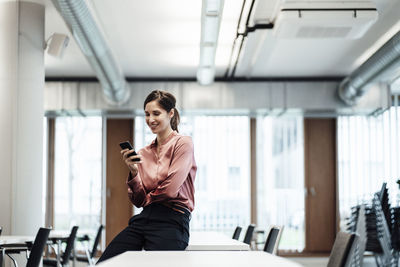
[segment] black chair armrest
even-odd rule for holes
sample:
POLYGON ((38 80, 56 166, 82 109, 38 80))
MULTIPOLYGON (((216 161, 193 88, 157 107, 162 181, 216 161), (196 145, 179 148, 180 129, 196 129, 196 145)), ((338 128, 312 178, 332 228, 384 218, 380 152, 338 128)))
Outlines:
POLYGON ((61 237, 63 238, 57 237, 53 237, 49 238, 49 240, 53 241, 51 242, 55 244, 59 241, 63 242, 67 242, 68 238, 69 237, 61 237))
POLYGON ((1 245, 1 248, 6 248, 4 249, 11 248, 26 248, 29 246, 25 243, 15 243, 11 244, 5 244, 1 245))
POLYGON ((22 248, 11 248, 9 249, 5 249, 5 251, 4 251, 6 255, 11 254, 18 254, 22 252, 26 252, 28 250, 25 248, 26 249, 22 248))
POLYGON ((18 254, 22 252, 28 251, 28 248, 27 244, 22 243, 20 244, 6 244, 2 245, 2 249, 3 249, 5 254, 18 254))
POLYGON ((88 235, 83 235, 85 236, 77 237, 76 240, 80 242, 85 241, 89 241, 90 239, 88 235))

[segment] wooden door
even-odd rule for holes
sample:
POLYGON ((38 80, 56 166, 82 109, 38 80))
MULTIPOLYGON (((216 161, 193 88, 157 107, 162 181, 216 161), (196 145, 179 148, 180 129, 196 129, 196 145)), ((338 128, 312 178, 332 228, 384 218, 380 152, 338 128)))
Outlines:
POLYGON ((305 251, 313 253, 325 252, 329 254, 334 242, 337 228, 336 221, 337 208, 336 199, 336 119, 304 119, 305 176, 305 186, 307 191, 305 213, 306 211, 306 242, 305 251))
POLYGON ((107 142, 106 185, 106 244, 108 245, 117 234, 128 225, 128 222, 133 213, 133 209, 131 204, 127 195, 127 190, 126 181, 129 170, 122 160, 119 144, 120 142, 129 140, 133 145, 134 119, 107 119, 107 142))

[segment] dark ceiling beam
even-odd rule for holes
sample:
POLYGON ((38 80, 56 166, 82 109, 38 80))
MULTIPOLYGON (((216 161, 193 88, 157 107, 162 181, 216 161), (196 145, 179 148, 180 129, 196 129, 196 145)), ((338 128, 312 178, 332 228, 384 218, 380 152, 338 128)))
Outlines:
MULTIPOLYGON (((343 80, 343 76, 330 76, 326 77, 256 77, 248 78, 244 77, 226 78, 221 77, 214 80, 217 82, 264 82, 268 81, 279 82, 293 81, 314 82, 328 81, 329 82, 338 82, 343 80)), ((126 77, 127 82, 191 82, 191 81, 195 82, 197 78, 183 77, 173 77, 169 78, 163 77, 126 77)), ((98 79, 94 77, 46 77, 45 80, 47 82, 98 82, 98 79)))

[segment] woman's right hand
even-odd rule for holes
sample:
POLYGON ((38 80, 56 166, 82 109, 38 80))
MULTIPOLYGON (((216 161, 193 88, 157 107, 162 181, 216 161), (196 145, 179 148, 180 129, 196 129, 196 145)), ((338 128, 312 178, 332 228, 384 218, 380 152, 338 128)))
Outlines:
POLYGON ((127 156, 130 154, 135 151, 134 150, 134 149, 129 150, 127 149, 123 149, 125 150, 121 150, 122 157, 125 163, 128 167, 133 177, 134 177, 137 175, 138 169, 137 164, 139 164, 142 162, 141 159, 141 155, 133 155, 129 157, 127 156), (135 159, 139 159, 139 161, 134 161, 135 159))

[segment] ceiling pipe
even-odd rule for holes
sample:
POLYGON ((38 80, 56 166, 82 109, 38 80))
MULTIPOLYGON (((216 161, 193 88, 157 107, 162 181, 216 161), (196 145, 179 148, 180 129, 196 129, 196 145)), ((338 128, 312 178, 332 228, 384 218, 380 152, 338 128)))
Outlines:
MULTIPOLYGON (((236 38, 234 41, 228 66, 224 76, 226 78, 234 79, 236 71, 241 55, 244 50, 247 43, 248 38, 248 34, 256 31, 262 29, 273 29, 274 24, 272 23, 261 24, 259 23, 254 24, 254 19, 255 5, 257 7, 256 0, 248 0, 243 2, 241 11, 237 27, 236 34, 236 38), (245 18, 244 12, 246 12, 246 16, 245 18)), ((253 58, 256 58, 259 51, 254 53, 253 58)))
POLYGON ((115 60, 107 43, 92 13, 84 0, 52 0, 55 6, 64 19, 67 25, 71 31, 78 45, 95 72, 97 77, 101 83, 104 95, 108 103, 115 105, 122 105, 130 98, 130 90, 120 67, 115 60))
POLYGON ((339 96, 348 106, 355 105, 358 101, 368 90, 368 86, 375 82, 382 81, 388 81, 392 79, 395 71, 397 72, 400 65, 400 32, 398 32, 367 60, 359 68, 354 71, 339 84, 338 91, 339 96))

